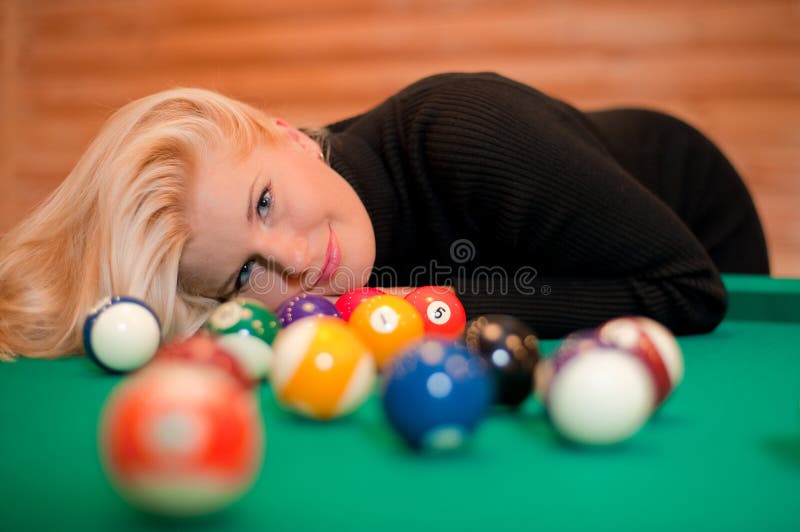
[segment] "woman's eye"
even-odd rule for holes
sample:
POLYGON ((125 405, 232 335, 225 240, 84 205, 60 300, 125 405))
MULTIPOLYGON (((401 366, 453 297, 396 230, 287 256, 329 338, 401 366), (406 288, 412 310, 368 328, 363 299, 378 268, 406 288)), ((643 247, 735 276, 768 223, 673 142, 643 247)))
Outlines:
POLYGON ((240 271, 237 279, 235 285, 235 289, 237 292, 243 288, 249 279, 251 273, 255 263, 253 259, 244 264, 240 271))
POLYGON ((273 195, 270 187, 267 187, 262 193, 256 207, 256 210, 259 217, 264 218, 268 215, 273 205, 273 195))

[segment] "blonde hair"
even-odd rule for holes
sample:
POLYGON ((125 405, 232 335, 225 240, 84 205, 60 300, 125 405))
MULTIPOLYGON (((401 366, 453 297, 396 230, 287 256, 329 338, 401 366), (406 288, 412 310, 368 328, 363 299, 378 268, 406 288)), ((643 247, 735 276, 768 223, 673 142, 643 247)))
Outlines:
POLYGON ((112 115, 68 177, 34 212, 0 239, 0 359, 8 360, 17 355, 39 358, 51 358, 81 351, 81 327, 87 313, 103 296, 126 295, 141 298, 154 309, 162 323, 165 337, 197 329, 218 301, 190 293, 179 278, 179 260, 191 233, 185 214, 186 190, 196 162, 206 150, 221 144, 242 154, 259 142, 274 142, 278 135, 275 124, 263 112, 213 92, 199 89, 174 89, 149 96, 126 105, 112 115))

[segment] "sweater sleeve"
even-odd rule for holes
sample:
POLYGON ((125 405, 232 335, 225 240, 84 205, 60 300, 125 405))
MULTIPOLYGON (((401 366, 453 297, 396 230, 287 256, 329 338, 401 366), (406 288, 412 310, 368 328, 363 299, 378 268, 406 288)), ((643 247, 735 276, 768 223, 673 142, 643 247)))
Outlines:
POLYGON ((701 244, 675 213, 615 162, 580 112, 531 88, 494 74, 443 76, 425 88, 398 94, 393 103, 397 110, 399 134, 414 193, 438 199, 442 213, 427 220, 433 231, 462 242, 474 256, 456 260, 474 259, 452 279, 469 315, 503 312, 515 315, 530 323, 543 337, 557 337, 620 315, 639 314, 652 317, 679 334, 702 333, 714 329, 724 316, 728 300, 717 269, 701 244))

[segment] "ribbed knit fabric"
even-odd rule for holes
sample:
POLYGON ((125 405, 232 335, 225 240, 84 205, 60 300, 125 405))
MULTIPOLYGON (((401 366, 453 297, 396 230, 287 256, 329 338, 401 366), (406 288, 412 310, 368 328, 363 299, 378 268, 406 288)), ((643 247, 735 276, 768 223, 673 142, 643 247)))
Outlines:
POLYGON ((488 313, 510 313, 530 323, 542 337, 558 337, 622 314, 650 315, 679 334, 709 332, 723 319, 727 297, 712 258, 685 221, 697 216, 674 190, 683 183, 663 184, 650 173, 643 182, 628 171, 636 160, 620 161, 626 150, 603 132, 618 124, 607 115, 584 114, 529 87, 493 74, 442 74, 415 83, 367 113, 329 126, 328 146, 331 165, 353 186, 369 213, 375 232, 377 250, 372 285, 418 286, 428 284, 453 284, 470 317, 488 313), (666 192, 659 198, 659 185, 666 192))

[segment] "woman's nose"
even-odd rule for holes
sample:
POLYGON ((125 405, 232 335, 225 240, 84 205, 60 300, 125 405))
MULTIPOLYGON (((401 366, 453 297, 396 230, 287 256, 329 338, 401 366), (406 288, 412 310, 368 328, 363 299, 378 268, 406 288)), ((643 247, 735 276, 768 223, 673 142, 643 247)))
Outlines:
POLYGON ((310 253, 308 240, 306 236, 293 232, 273 229, 269 231, 262 237, 263 243, 261 247, 263 250, 262 254, 276 262, 285 274, 290 275, 299 275, 310 267, 310 253))

